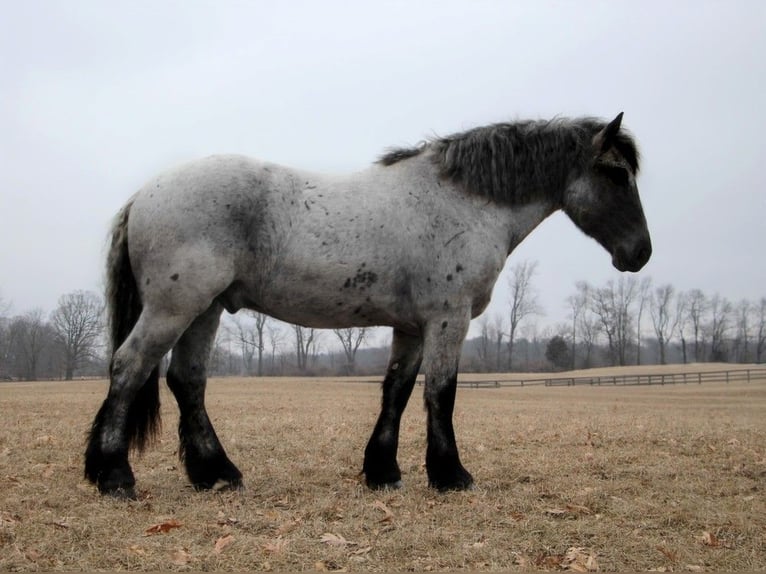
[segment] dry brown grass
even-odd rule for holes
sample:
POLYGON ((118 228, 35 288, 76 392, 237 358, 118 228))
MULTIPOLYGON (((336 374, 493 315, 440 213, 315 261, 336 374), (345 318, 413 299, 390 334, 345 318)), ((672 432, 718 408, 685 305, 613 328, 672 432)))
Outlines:
POLYGON ((365 443, 377 415, 378 385, 291 380, 213 380, 209 391, 208 408, 229 454, 244 473, 247 487, 243 493, 195 493, 188 485, 176 457, 176 408, 164 392, 162 441, 134 463, 140 500, 128 503, 103 498, 81 478, 85 432, 106 390, 103 382, 0 384, 0 570, 338 570, 359 571, 557 569, 643 570, 763 570, 766 562, 766 387, 765 383, 655 387, 459 389, 455 423, 464 463, 478 480, 476 490, 442 495, 427 488, 424 467, 424 414, 416 397, 403 420, 400 460, 406 487, 400 492, 369 492, 357 476, 365 443), (167 533, 147 534, 156 525, 167 533))

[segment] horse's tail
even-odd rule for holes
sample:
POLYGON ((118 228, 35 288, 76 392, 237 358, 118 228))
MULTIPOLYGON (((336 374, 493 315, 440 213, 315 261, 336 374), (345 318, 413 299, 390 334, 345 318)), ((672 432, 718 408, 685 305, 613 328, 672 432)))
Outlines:
MULTIPOLYGON (((142 310, 142 304, 129 258, 128 247, 128 223, 129 215, 134 199, 132 198, 121 210, 116 217, 112 229, 111 242, 107 256, 106 301, 109 330, 110 356, 114 353, 127 338, 138 320, 142 310)), ((128 411, 126 425, 126 434, 131 447, 141 451, 146 445, 160 431, 159 364, 152 371, 147 380, 138 391, 128 411)), ((110 375, 113 366, 110 362, 110 375)))

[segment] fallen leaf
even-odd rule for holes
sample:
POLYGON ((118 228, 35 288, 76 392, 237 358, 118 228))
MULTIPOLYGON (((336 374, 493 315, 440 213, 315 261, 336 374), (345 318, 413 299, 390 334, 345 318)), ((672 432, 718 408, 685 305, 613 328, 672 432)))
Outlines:
POLYGON ((214 547, 214 554, 221 554, 222 551, 234 541, 233 535, 229 534, 221 537, 216 540, 214 547))
POLYGON ((561 567, 565 569, 577 572, 593 572, 599 570, 595 555, 582 548, 574 547, 570 547, 562 560, 561 567))
POLYGON ((530 562, 529 558, 522 554, 517 552, 513 552, 514 558, 514 562, 523 570, 528 570, 530 567, 530 562))
POLYGON ((66 529, 67 529, 71 526, 66 522, 66 519, 60 519, 62 520, 52 522, 51 524, 59 528, 66 529))
POLYGON ((718 547, 721 545, 720 541, 716 535, 711 532, 704 531, 700 539, 703 545, 711 547, 718 547))
POLYGON ((276 535, 281 536, 290 532, 300 525, 303 519, 299 518, 292 521, 283 524, 276 529, 276 535))
POLYGON ((394 519, 394 515, 384 502, 376 499, 372 504, 373 508, 381 511, 385 514, 378 522, 390 522, 394 519))
POLYGON ((541 554, 536 557, 535 562, 535 566, 545 568, 551 570, 559 568, 564 557, 560 555, 553 555, 541 554))
POLYGON ((315 571, 326 572, 347 572, 347 569, 338 565, 338 564, 331 560, 323 560, 315 562, 314 567, 315 571))
POLYGON ((184 548, 179 548, 172 553, 171 559, 171 563, 181 566, 189 564, 193 559, 192 555, 184 548))
POLYGON ((592 511, 588 508, 584 506, 577 505, 571 504, 567 504, 566 509, 570 514, 583 515, 591 515, 592 511))
POLYGON ((545 509, 544 513, 550 516, 555 517, 561 517, 565 516, 568 512, 566 509, 556 508, 545 509))
POLYGON ((263 546, 263 550, 268 553, 277 554, 283 552, 289 543, 289 540, 285 540, 281 536, 269 542, 266 542, 263 546))
POLYGON ((664 555, 668 559, 673 562, 675 562, 677 558, 676 553, 669 549, 664 545, 659 545, 655 548, 664 555))
POLYGON ((331 546, 346 546, 355 545, 357 543, 346 540, 343 536, 328 532, 323 534, 320 539, 320 541, 331 546))
POLYGON ((146 529, 145 535, 151 535, 163 533, 166 533, 175 528, 179 528, 183 525, 179 521, 172 519, 167 521, 153 525, 146 529))
POLYGON ((129 552, 134 554, 138 556, 145 556, 147 551, 143 548, 137 545, 131 545, 128 549, 129 552))
POLYGON ((357 549, 351 553, 351 554, 355 556, 359 556, 367 554, 372 551, 372 546, 368 546, 357 549))

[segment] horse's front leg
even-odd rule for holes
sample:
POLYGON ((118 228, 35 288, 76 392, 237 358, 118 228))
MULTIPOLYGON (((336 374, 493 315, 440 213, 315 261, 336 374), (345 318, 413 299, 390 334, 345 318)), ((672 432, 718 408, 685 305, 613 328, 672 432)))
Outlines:
POLYGON ((426 324, 424 340, 424 360, 425 382, 424 400, 427 413, 427 444, 426 463, 429 485, 439 490, 461 490, 471 488, 473 484, 473 478, 460 462, 453 425, 453 415, 457 384, 457 376, 459 357, 462 345, 469 323, 469 316, 467 312, 464 317, 455 314, 426 324))
POLYGON ((400 469, 397 463, 398 442, 401 417, 410 397, 422 361, 423 351, 422 338, 394 330, 391 352, 386 376, 383 382, 381 411, 375 427, 365 450, 363 469, 367 485, 372 489, 389 488, 398 488, 402 486, 400 469))

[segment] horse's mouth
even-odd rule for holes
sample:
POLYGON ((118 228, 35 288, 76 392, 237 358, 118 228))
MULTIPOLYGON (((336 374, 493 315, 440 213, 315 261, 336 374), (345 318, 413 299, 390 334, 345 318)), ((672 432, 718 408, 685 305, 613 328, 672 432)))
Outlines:
POLYGON ((629 250, 621 246, 616 248, 613 253, 612 260, 612 264, 619 272, 638 272, 644 267, 651 257, 652 251, 651 241, 647 239, 640 242, 629 250))

